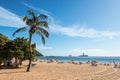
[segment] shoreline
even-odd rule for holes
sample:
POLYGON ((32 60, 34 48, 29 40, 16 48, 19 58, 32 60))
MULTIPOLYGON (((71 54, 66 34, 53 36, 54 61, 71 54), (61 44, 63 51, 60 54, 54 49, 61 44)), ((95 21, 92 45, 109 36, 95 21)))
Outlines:
POLYGON ((96 56, 92 57, 93 56, 87 57, 77 57, 79 56, 75 57, 63 56, 45 56, 41 57, 37 56, 36 59, 39 60, 51 60, 62 61, 66 62, 67 61, 75 61, 84 62, 93 61, 97 61, 101 63, 111 63, 115 62, 116 63, 120 63, 120 57, 108 57, 110 56, 106 57, 105 56, 103 57, 99 56, 95 57, 96 56))

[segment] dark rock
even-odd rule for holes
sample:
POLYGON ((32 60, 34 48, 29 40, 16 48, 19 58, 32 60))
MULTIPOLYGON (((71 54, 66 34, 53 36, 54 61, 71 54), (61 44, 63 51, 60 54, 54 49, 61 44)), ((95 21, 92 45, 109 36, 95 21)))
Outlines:
POLYGON ((35 49, 36 55, 37 56, 45 56, 43 54, 36 50, 35 49))

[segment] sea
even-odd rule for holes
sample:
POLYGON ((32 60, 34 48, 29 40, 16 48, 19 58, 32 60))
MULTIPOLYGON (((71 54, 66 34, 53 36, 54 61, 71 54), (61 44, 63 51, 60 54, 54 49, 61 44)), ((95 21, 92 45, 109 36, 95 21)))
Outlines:
POLYGON ((82 57, 74 56, 76 57, 70 56, 42 56, 44 57, 37 56, 36 59, 41 60, 51 60, 64 61, 64 62, 69 61, 77 61, 82 62, 95 61, 102 63, 118 63, 119 65, 120 61, 120 56, 118 57, 104 56, 94 56, 82 57))

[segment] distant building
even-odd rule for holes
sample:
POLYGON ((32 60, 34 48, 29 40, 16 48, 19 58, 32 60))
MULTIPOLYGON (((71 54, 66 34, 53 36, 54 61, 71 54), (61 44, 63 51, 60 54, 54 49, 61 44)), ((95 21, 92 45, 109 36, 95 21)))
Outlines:
POLYGON ((88 55, 85 55, 84 51, 83 54, 78 57, 88 57, 88 55))
POLYGON ((70 57, 72 57, 71 53, 69 56, 70 57))

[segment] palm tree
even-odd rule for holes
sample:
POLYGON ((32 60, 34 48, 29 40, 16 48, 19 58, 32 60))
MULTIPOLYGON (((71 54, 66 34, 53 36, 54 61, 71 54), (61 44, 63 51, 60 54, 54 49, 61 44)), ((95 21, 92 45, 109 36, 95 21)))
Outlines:
POLYGON ((25 31, 27 28, 29 32, 29 45, 30 51, 29 58, 29 62, 26 72, 29 72, 30 70, 31 63, 32 59, 32 46, 31 45, 33 33, 34 35, 35 33, 39 35, 40 37, 41 35, 42 43, 45 44, 45 37, 48 38, 49 36, 49 34, 47 30, 45 30, 49 28, 47 21, 46 21, 48 17, 47 16, 43 14, 35 15, 34 11, 33 10, 29 10, 28 13, 31 15, 29 16, 23 16, 22 20, 24 21, 22 22, 25 22, 27 26, 23 27, 20 28, 16 30, 13 34, 13 36, 17 33, 21 31, 25 31))

